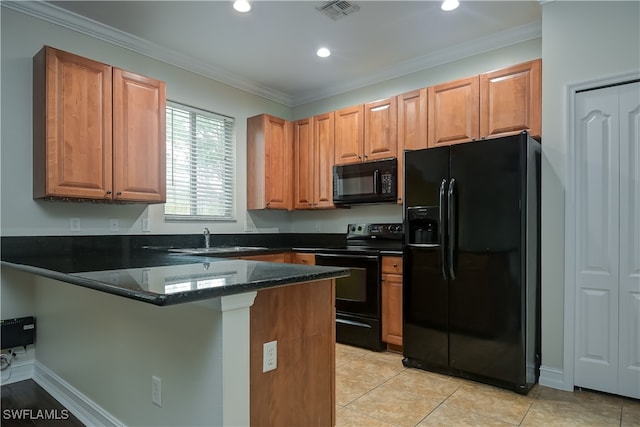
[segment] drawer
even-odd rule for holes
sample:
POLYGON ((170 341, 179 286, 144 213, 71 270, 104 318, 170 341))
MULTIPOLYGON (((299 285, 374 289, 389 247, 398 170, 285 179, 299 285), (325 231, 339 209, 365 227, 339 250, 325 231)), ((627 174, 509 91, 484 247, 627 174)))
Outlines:
POLYGON ((382 273, 402 274, 402 257, 382 256, 382 273))

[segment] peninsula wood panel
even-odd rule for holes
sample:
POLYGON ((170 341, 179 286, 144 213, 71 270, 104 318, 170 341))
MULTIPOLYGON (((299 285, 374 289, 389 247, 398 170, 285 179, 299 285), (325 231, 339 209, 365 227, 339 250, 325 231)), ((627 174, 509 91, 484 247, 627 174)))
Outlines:
POLYGON ((250 426, 335 426, 335 280, 325 280, 275 288, 259 291, 250 312, 250 426), (277 339, 277 369, 262 373, 263 344, 277 339))

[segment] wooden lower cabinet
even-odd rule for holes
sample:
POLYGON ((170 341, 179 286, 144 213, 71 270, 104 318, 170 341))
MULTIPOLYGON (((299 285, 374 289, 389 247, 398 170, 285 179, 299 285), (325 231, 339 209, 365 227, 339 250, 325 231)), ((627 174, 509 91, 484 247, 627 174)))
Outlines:
POLYGON ((402 283, 403 279, 402 272, 402 257, 382 257, 382 340, 388 344, 395 346, 402 346, 402 326, 403 322, 402 301, 403 299, 402 294, 403 288, 402 283))
POLYGON ((292 256, 292 263, 298 264, 309 265, 315 265, 315 254, 311 253, 293 253, 292 256))
POLYGON ((282 253, 278 253, 255 255, 251 255, 239 257, 239 259, 247 260, 262 261, 282 263, 289 263, 291 259, 290 257, 290 253, 280 252, 282 253))
POLYGON ((250 426, 314 426, 323 427, 335 425, 335 281, 330 279, 262 290, 258 292, 250 313, 250 426), (277 369, 262 373, 263 343, 277 340, 277 369))

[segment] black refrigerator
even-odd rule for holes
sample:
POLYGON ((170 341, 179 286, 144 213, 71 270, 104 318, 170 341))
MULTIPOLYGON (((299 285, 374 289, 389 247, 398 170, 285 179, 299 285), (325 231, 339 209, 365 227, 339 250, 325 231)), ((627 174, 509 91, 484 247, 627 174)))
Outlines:
POLYGON ((405 366, 455 375, 510 389, 525 395, 538 380, 540 356, 540 144, 524 132, 517 135, 434 148, 404 152, 404 199, 403 353, 405 366))

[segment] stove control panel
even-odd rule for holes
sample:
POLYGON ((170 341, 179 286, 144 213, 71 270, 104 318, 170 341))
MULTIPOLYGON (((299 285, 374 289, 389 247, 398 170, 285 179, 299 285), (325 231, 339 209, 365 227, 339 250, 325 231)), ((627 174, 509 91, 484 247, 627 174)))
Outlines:
POLYGON ((364 223, 360 224, 348 224, 347 239, 370 239, 383 238, 388 239, 401 240, 403 236, 403 225, 400 223, 376 223, 372 224, 368 223, 364 223))

